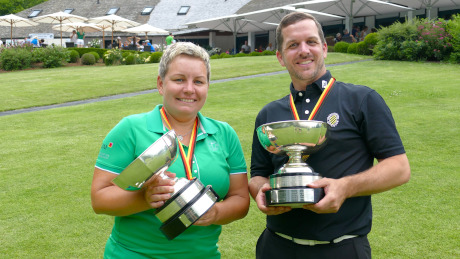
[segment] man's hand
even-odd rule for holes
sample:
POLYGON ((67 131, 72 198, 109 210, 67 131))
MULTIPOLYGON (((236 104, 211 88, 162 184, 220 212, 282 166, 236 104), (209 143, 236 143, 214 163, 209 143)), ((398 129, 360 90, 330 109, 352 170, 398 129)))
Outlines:
POLYGON ((270 185, 266 182, 259 190, 259 191, 255 199, 255 200, 260 211, 267 215, 278 215, 287 212, 291 210, 291 207, 279 206, 266 206, 266 200, 265 191, 267 191, 271 189, 270 185))
POLYGON ((319 214, 332 213, 338 212, 343 203, 347 197, 346 189, 346 181, 342 179, 323 178, 309 184, 308 187, 313 188, 324 188, 325 197, 321 199, 318 203, 305 205, 302 208, 307 209, 319 214))

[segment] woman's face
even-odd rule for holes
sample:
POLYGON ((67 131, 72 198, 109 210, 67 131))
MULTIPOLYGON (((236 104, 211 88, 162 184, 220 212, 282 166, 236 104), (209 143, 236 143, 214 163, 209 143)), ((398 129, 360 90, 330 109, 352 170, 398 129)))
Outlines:
POLYGON ((177 120, 182 121, 194 119, 205 103, 209 87, 208 82, 206 66, 201 59, 184 55, 179 55, 172 60, 169 65, 168 71, 163 80, 158 76, 157 81, 157 85, 159 92, 163 97, 163 104, 167 112, 177 120))

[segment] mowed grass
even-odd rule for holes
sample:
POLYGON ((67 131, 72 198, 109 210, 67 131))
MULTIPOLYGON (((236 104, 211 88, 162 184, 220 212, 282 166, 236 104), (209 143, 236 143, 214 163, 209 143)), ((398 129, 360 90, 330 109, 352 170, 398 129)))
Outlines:
MULTIPOLYGON (((0 213, 0 254, 6 258, 100 258, 113 223, 113 217, 93 214, 90 203, 90 187, 94 165, 102 140, 110 129, 123 117, 135 113, 147 112, 163 100, 157 93, 133 97, 63 108, 0 117, 0 199, 2 206, 0 213)), ((390 191, 373 196, 374 212, 373 230, 369 236, 374 258, 460 258, 459 238, 460 207, 458 189, 460 164, 458 160, 459 148, 459 75, 460 69, 458 65, 385 61, 366 61, 359 63, 329 67, 336 80, 366 85, 379 92, 391 108, 411 164, 412 177, 409 183, 390 191)), ((249 167, 254 120, 259 110, 267 103, 288 94, 289 74, 270 76, 211 84, 207 102, 201 113, 206 116, 227 122, 234 127, 240 138, 246 160, 249 167)), ((248 217, 224 226, 219 245, 224 258, 254 258, 255 245, 258 237, 265 225, 265 217, 251 200, 251 207, 248 217)), ((213 79, 242 76, 246 74, 233 74, 236 59, 213 60, 213 79), (231 66, 219 71, 219 66, 225 67, 227 61, 231 66)), ((134 66, 129 78, 124 78, 123 83, 145 75, 141 70, 146 67, 152 70, 154 65, 134 66)), ((3 89, 4 75, 17 74, 16 90, 20 91, 22 75, 38 71, 27 71, 0 74, 3 89)), ((270 65, 259 73, 272 71, 273 67, 282 70, 273 56, 270 65)), ((68 88, 79 93, 80 84, 73 80, 67 80, 68 88)), ((260 57, 246 58, 246 67, 256 67, 260 57)), ((154 85, 156 76, 152 74, 142 82, 154 85)), ((79 69, 62 68, 68 78, 79 69)), ((332 52, 328 58, 333 59, 332 52)))
MULTIPOLYGON (((118 94, 136 92, 156 88, 156 80, 158 73, 158 64, 146 64, 130 66, 91 66, 69 67, 0 73, 0 111, 12 110, 16 109, 55 104, 118 94)), ((258 57, 247 57, 220 59, 211 60, 212 71, 211 80, 237 77, 284 70, 277 62, 276 56, 262 56, 258 57)), ((338 53, 333 53, 328 60, 328 64, 365 59, 369 57, 354 55, 349 55, 338 53)))

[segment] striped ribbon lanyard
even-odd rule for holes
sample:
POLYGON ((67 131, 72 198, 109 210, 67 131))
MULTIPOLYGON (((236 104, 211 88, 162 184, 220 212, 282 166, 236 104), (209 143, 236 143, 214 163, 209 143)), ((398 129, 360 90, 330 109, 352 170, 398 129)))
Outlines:
MULTIPOLYGON (((197 135, 198 116, 195 120, 193 128, 191 135, 188 152, 187 155, 184 150, 184 149, 180 140, 178 140, 180 153, 183 163, 187 179, 191 180, 192 178, 193 180, 192 173, 192 168, 193 156, 195 148, 197 135)), ((172 128, 165 112, 164 107, 162 107, 160 111, 161 115, 163 119, 166 123, 170 131, 172 128)))
MULTIPOLYGON (((324 90, 321 95, 319 99, 311 113, 308 119, 308 120, 312 120, 315 116, 320 108, 333 85, 335 81, 335 78, 331 78, 329 82, 324 90)), ((292 94, 290 94, 290 106, 292 114, 293 114, 294 120, 300 120, 300 118, 296 109, 294 101, 292 94)))
MULTIPOLYGON (((331 78, 329 82, 324 90, 321 95, 319 99, 309 117, 308 120, 312 120, 315 116, 320 108, 333 85, 335 81, 335 78, 331 78)), ((295 106, 294 101, 292 94, 290 94, 290 106, 293 116, 295 120, 300 120, 300 119, 295 106)), ((309 155, 303 155, 302 158, 305 162, 308 159, 309 155)))

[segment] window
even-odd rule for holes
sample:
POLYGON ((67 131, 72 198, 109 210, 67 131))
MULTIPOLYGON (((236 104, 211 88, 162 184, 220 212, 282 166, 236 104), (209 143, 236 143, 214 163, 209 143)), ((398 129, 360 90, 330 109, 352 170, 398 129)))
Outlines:
POLYGON ((120 7, 113 7, 115 8, 110 8, 110 9, 106 14, 106 15, 110 15, 115 14, 118 12, 119 8, 120 7))
POLYGON ((34 10, 29 14, 28 18, 32 18, 37 16, 43 11, 41 10, 34 10))
POLYGON ((177 14, 180 15, 186 15, 188 12, 190 8, 190 6, 181 6, 177 14))
POLYGON ((141 15, 148 15, 153 11, 154 7, 146 7, 142 10, 141 15))
POLYGON ((64 14, 65 13, 71 14, 72 13, 74 9, 72 8, 68 8, 64 10, 64 14))

